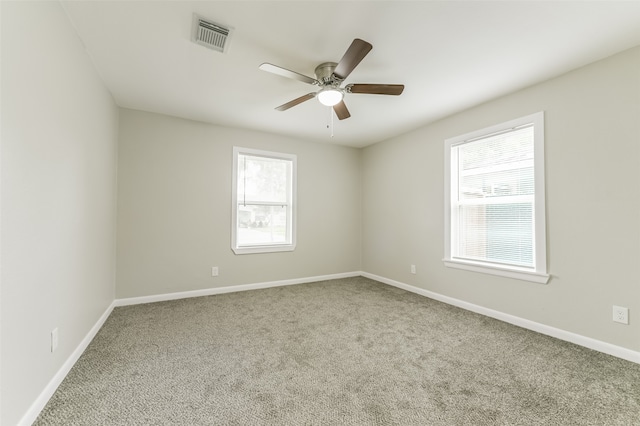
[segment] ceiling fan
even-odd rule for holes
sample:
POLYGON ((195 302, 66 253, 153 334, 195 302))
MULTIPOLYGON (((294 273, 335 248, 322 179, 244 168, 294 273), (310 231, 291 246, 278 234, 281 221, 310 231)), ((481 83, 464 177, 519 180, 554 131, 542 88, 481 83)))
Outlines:
POLYGON ((301 103, 316 97, 323 105, 331 106, 340 120, 349 118, 350 114, 344 102, 344 96, 349 93, 360 94, 399 95, 404 91, 404 85, 398 84, 348 84, 344 87, 340 87, 344 81, 355 68, 369 52, 372 48, 372 44, 360 39, 354 39, 342 58, 338 63, 326 62, 317 66, 315 70, 316 79, 269 63, 262 63, 259 68, 265 71, 320 87, 318 91, 309 93, 286 103, 275 108, 279 111, 284 111, 301 103))

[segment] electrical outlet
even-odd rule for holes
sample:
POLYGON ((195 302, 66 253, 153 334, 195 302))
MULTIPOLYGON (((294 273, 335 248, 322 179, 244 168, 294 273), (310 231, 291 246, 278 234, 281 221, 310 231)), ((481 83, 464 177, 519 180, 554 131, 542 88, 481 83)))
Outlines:
POLYGON ((52 353, 57 349, 58 345, 58 328, 56 328, 51 331, 51 353, 52 353))
POLYGON ((624 324, 629 324, 628 312, 628 308, 624 307, 616 306, 614 304, 613 309, 613 321, 616 322, 624 324))
POLYGON ((214 277, 219 275, 219 271, 218 267, 212 267, 211 270, 211 275, 214 276, 214 277))
POLYGON ((410 270, 411 274, 416 274, 416 265, 410 265, 410 270))

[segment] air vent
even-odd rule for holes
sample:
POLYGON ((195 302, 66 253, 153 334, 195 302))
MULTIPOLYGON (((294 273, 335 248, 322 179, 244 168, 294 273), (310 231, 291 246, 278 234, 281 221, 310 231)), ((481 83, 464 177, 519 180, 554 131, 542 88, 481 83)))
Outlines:
POLYGON ((229 38, 231 33, 231 29, 201 18, 202 17, 195 16, 194 21, 194 28, 193 41, 208 48, 221 52, 225 52, 228 46, 229 38))

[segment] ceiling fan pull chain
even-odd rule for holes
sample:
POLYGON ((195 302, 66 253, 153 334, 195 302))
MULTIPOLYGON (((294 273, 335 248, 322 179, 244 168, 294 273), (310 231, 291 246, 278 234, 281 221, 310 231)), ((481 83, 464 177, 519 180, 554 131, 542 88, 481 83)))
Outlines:
POLYGON ((333 108, 331 107, 329 107, 329 109, 331 120, 331 138, 335 137, 334 136, 334 119, 333 108))
POLYGON ((329 113, 329 118, 328 122, 326 126, 330 131, 330 136, 333 137, 333 109, 332 107, 328 107, 329 113))
POLYGON ((327 123, 326 128, 329 129, 330 129, 331 117, 331 109, 329 106, 328 111, 329 109, 329 114, 327 123))

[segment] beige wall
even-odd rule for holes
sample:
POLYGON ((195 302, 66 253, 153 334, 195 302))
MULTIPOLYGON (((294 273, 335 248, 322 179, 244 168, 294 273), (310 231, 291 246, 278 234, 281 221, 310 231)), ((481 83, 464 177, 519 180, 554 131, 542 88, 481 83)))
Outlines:
POLYGON ((640 347, 640 136, 640 51, 639 47, 535 86, 452 116, 407 134, 363 150, 363 238, 362 251, 364 271, 495 310, 638 351, 640 347), (545 285, 447 268, 442 264, 444 229, 443 180, 443 140, 538 111, 545 111, 546 185, 548 264, 552 279, 545 285), (631 324, 623 325, 612 322, 612 304, 629 307, 631 324), (417 275, 409 274, 409 264, 417 265, 417 275))
POLYGON ((120 114, 118 205, 117 298, 135 297, 254 283, 319 276, 360 270, 360 150, 327 144, 313 143, 262 133, 227 128, 149 113, 123 109, 120 114), (233 146, 238 146, 296 154, 298 169, 297 248, 292 252, 235 255, 231 249, 231 187, 233 146), (211 277, 211 266, 219 266, 219 277, 211 277))
POLYGON ((104 87, 58 2, 2 2, 2 50, 1 257, 2 266, 1 333, 2 346, 1 425, 15 425, 114 300, 116 171, 117 147, 117 109, 110 95, 104 87), (59 346, 55 353, 50 353, 50 331, 59 328, 59 346))

